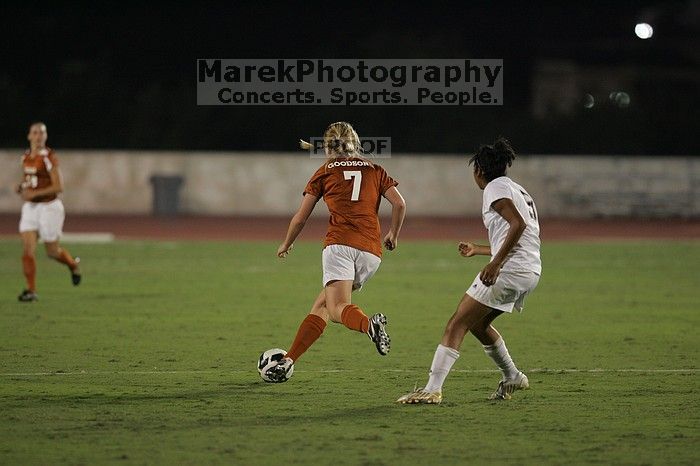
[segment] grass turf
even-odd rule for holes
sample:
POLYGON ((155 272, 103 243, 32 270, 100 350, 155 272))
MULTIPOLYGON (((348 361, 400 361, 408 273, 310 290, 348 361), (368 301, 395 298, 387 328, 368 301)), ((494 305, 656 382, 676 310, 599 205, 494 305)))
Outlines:
POLYGON ((387 255, 378 275, 353 299, 369 313, 381 311, 389 315, 393 347, 388 358, 378 356, 368 338, 333 324, 297 365, 294 377, 284 385, 263 384, 255 369, 256 358, 265 348, 287 347, 320 287, 320 253, 318 244, 300 243, 284 263, 275 258, 275 243, 118 242, 114 244, 70 246, 84 259, 84 285, 74 289, 64 268, 42 257, 38 262, 39 303, 23 304, 14 301, 22 285, 18 241, 1 241, 0 254, 0 463, 5 464, 402 464, 511 463, 698 464, 698 449, 698 288, 700 284, 700 242, 645 243, 548 243, 543 249, 544 275, 522 315, 504 316, 496 321, 518 365, 530 374, 531 389, 502 404, 485 400, 500 378, 476 341, 468 335, 459 360, 444 387, 445 401, 441 406, 400 406, 392 401, 423 381, 444 325, 484 258, 461 259, 451 243, 406 243, 387 255))

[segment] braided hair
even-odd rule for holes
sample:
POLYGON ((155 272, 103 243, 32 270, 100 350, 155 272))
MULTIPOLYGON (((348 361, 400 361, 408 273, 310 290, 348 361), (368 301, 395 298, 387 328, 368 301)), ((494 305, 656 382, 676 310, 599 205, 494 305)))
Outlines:
POLYGON ((474 165, 475 169, 479 171, 487 182, 489 182, 501 176, 505 176, 507 168, 511 166, 516 156, 514 151, 508 140, 500 136, 492 145, 481 145, 475 154, 469 159, 469 165, 474 165))

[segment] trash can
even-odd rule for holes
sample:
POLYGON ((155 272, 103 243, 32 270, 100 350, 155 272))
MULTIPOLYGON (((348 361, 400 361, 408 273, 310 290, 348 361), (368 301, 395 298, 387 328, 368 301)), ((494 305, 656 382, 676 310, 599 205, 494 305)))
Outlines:
POLYGON ((174 216, 178 214, 179 210, 179 192, 184 180, 182 176, 171 176, 153 175, 150 179, 153 189, 153 214, 156 216, 174 216))

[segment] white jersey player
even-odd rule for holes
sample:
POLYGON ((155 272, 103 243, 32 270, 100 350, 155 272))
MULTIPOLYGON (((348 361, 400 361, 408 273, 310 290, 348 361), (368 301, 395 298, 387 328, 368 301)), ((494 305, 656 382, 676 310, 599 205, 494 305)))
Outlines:
POLYGON ((539 227, 537 211, 533 199, 524 188, 506 176, 506 169, 512 165, 515 154, 507 140, 500 138, 492 145, 483 145, 469 161, 474 167, 473 175, 477 184, 483 191, 482 218, 488 231, 489 245, 485 246, 467 242, 459 242, 459 253, 464 257, 479 255, 488 255, 492 258, 471 284, 448 323, 434 356, 427 385, 399 398, 398 402, 408 404, 436 404, 442 402, 442 386, 448 374, 459 355, 459 349, 466 334, 469 330, 482 344, 487 355, 492 358, 502 373, 502 379, 490 399, 508 400, 515 390, 529 388, 528 377, 514 365, 501 336, 492 324, 495 318, 514 309, 521 311, 526 297, 537 286, 541 272, 539 227))

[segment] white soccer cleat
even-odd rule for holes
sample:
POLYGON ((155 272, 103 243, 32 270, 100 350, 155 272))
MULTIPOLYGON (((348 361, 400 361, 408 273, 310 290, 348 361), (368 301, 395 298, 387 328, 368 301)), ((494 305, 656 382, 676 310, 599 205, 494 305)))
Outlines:
POLYGON ((527 376, 523 372, 518 372, 518 375, 513 379, 500 380, 497 390, 488 398, 492 400, 508 400, 512 398, 512 393, 518 390, 529 389, 529 381, 527 376))
POLYGON ((417 389, 412 392, 402 396, 396 400, 397 403, 406 404, 440 404, 442 401, 442 392, 429 392, 422 389, 417 389))

